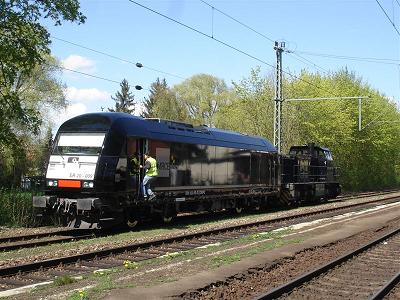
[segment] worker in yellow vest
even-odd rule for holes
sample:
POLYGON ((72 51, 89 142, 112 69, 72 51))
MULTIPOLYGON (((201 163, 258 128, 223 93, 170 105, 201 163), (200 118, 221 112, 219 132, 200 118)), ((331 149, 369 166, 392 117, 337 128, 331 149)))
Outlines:
POLYGON ((131 166, 130 175, 133 176, 138 175, 140 170, 140 166, 139 157, 137 152, 135 152, 131 159, 131 166))
POLYGON ((143 194, 145 201, 146 199, 150 200, 154 199, 155 195, 152 191, 150 186, 151 184, 156 178, 158 174, 157 169, 157 163, 155 159, 148 154, 150 153, 145 153, 144 157, 145 161, 144 169, 145 171, 145 176, 142 183, 143 194))

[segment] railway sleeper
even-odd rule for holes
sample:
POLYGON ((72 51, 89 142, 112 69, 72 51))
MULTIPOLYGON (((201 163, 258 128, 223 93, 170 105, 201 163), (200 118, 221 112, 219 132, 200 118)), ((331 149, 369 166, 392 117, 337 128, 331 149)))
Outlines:
POLYGON ((75 274, 75 272, 71 270, 62 270, 48 269, 47 271, 46 269, 46 274, 48 274, 57 277, 65 276, 69 276, 75 274))
POLYGON ((31 274, 25 274, 24 277, 25 278, 32 281, 37 282, 45 281, 54 279, 54 275, 46 274, 39 275, 31 274))
POLYGON ((96 267, 86 266, 82 264, 82 265, 78 266, 66 265, 62 268, 68 271, 70 271, 74 273, 78 273, 80 274, 84 272, 91 271, 96 267))
POLYGON ((99 261, 89 261, 81 262, 81 266, 82 265, 86 267, 101 268, 108 268, 113 267, 116 265, 113 263, 108 263, 107 261, 103 260, 99 261))
POLYGON ((27 281, 22 279, 18 279, 7 277, 0 279, 0 285, 2 285, 14 287, 18 287, 27 285, 27 281))
POLYGON ((163 250, 149 250, 144 253, 144 254, 148 255, 148 254, 152 255, 156 255, 160 256, 166 254, 167 252, 163 250))
POLYGON ((175 252, 184 251, 188 249, 187 247, 183 246, 169 246, 164 249, 167 250, 169 252, 175 252))

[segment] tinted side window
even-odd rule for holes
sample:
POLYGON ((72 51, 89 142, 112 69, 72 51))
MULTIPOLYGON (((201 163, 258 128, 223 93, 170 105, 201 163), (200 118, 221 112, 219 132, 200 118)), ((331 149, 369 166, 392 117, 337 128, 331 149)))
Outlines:
POLYGON ((261 158, 260 153, 253 152, 252 154, 251 152, 251 174, 250 183, 256 184, 260 182, 260 168, 261 158))
POLYGON ((125 138, 121 134, 114 131, 115 130, 110 130, 106 136, 104 144, 103 155, 114 156, 120 156, 121 152, 125 150, 121 149, 124 147, 125 138))
POLYGON ((190 172, 187 167, 189 159, 188 150, 185 144, 176 143, 172 143, 170 147, 170 174, 171 186, 185 186, 189 185, 191 176, 190 172))

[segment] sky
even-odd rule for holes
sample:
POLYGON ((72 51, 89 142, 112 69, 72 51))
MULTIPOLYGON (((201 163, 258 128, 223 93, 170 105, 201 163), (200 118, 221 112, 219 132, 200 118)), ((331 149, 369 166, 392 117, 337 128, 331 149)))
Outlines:
POLYGON ((158 78, 164 78, 171 87, 196 74, 205 73, 222 79, 229 85, 249 76, 252 69, 260 65, 262 75, 267 75, 274 71, 276 60, 273 40, 285 41, 285 48, 292 53, 284 53, 282 61, 284 71, 296 75, 303 69, 313 72, 334 72, 346 67, 375 89, 396 101, 400 98, 399 40, 400 36, 400 6, 400 0, 168 0, 150 1, 136 0, 81 0, 81 11, 87 18, 86 23, 79 25, 65 22, 60 26, 54 26, 48 19, 44 23, 52 36, 51 52, 65 68, 103 78, 104 80, 65 70, 59 76, 66 86, 65 94, 69 103, 67 109, 53 117, 57 127, 68 118, 84 113, 100 111, 114 106, 115 102, 110 98, 120 89, 119 84, 124 78, 128 80, 138 105, 136 109, 140 113, 140 104, 149 94, 150 85, 158 78), (362 58, 391 59, 390 64, 368 62, 364 60, 342 59, 320 56, 326 54, 362 58), (220 41, 248 54, 241 53, 216 41, 220 41), (236 22, 232 18, 253 29, 253 31, 236 22), (135 67, 136 62, 142 63, 143 68, 135 67), (133 88, 139 84, 143 89, 139 91, 133 88), (98 51, 94 52, 71 43, 98 51), (195 30, 189 29, 181 24, 188 26, 195 30))

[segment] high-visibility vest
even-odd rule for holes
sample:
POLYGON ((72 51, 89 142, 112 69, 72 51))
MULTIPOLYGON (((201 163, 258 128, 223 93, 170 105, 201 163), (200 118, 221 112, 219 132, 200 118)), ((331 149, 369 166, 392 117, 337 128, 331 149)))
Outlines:
POLYGON ((157 168, 157 163, 155 159, 151 157, 148 157, 147 161, 149 161, 151 166, 149 166, 151 167, 147 170, 146 175, 149 176, 153 177, 158 175, 157 168))

